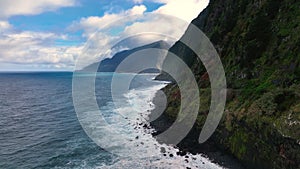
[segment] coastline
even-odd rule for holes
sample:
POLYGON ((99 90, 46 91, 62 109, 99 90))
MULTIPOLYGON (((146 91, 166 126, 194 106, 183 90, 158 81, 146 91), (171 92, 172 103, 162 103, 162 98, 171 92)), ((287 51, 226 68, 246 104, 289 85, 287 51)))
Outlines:
MULTIPOLYGON (((188 153, 190 153, 194 155, 197 154, 201 154, 205 157, 206 157, 211 161, 225 168, 236 169, 245 169, 242 165, 236 158, 222 150, 218 148, 218 147, 215 142, 211 139, 210 139, 206 142, 202 144, 198 144, 198 139, 200 131, 196 129, 195 125, 190 131, 188 135, 175 147, 179 149, 179 153, 176 154, 180 156, 184 156, 188 153)), ((154 138, 158 135, 163 132, 171 126, 174 121, 171 117, 167 117, 169 116, 164 112, 163 112, 160 117, 155 120, 150 122, 150 126, 156 131, 152 133, 152 134, 154 138)), ((156 105, 159 105, 160 99, 161 98, 157 97, 158 90, 152 100, 153 106, 154 104, 154 109, 150 112, 149 116, 151 116, 151 114, 157 114, 157 109, 156 105)), ((161 91, 165 89, 163 88, 162 87, 161 91)))

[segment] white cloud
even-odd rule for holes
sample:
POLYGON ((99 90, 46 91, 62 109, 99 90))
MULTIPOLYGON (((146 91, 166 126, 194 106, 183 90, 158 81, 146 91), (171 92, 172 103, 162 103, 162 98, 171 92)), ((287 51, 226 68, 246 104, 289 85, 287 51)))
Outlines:
POLYGON ((12 28, 12 24, 11 26, 7 21, 0 21, 0 32, 2 32, 12 28))
POLYGON ((27 67, 25 68, 37 67, 51 69, 63 68, 64 69, 73 69, 74 57, 78 56, 81 47, 74 46, 68 47, 55 45, 55 40, 66 40, 67 35, 59 35, 49 32, 41 32, 27 31, 15 30, 13 26, 6 20, 10 17, 16 15, 33 15, 42 13, 48 11, 54 11, 62 7, 72 6, 76 5, 76 0, 25 0, 1 0, 0 3, 1 10, 0 11, 0 32, 0 65, 5 67, 5 65, 22 65, 19 67, 27 67))
MULTIPOLYGON (((88 50, 81 57, 87 58, 79 61, 83 63, 78 63, 79 67, 85 66, 94 61, 100 58, 110 57, 112 53, 109 49, 119 40, 129 37, 136 36, 133 41, 135 41, 135 45, 131 41, 126 45, 130 45, 131 48, 139 46, 159 40, 164 40, 170 42, 175 42, 182 36, 190 21, 195 18, 206 5, 207 0, 199 1, 190 0, 192 1, 174 0, 159 0, 160 3, 165 3, 163 6, 151 13, 144 13, 148 9, 143 5, 139 5, 125 11, 119 13, 109 14, 108 13, 101 17, 92 16, 92 17, 83 18, 78 22, 73 23, 70 27, 71 30, 83 30, 84 32, 83 37, 89 38, 88 43, 93 46, 88 48, 88 50), (116 26, 124 28, 124 31, 117 35, 111 35, 109 31, 116 26), (138 17, 133 15, 141 15, 138 17)), ((126 48, 130 46, 122 46, 126 48)))
POLYGON ((84 30, 84 32, 83 36, 86 37, 90 37, 94 32, 99 31, 109 25, 110 27, 120 25, 118 24, 122 24, 120 18, 122 18, 125 16, 136 15, 140 15, 144 13, 147 9, 146 6, 142 5, 137 5, 139 6, 134 6, 134 7, 125 11, 121 11, 120 13, 114 14, 107 13, 102 16, 103 17, 93 16, 82 18, 79 22, 75 22, 67 29, 71 31, 84 30), (114 25, 111 24, 113 23, 114 25))
MULTIPOLYGON (((159 32, 174 38, 179 39, 182 35, 187 27, 190 21, 196 17, 208 4, 208 0, 151 0, 159 3, 163 3, 164 5, 160 7, 155 11, 151 12, 152 16, 158 16, 153 18, 150 17, 141 21, 136 21, 132 24, 127 26, 123 34, 132 34, 142 32, 159 32), (164 15, 169 15, 168 20, 164 15)), ((139 15, 144 14, 147 9, 145 5, 138 5, 126 11, 123 11, 119 13, 115 13, 111 14, 107 13, 102 17, 94 16, 83 18, 78 22, 74 22, 68 29, 74 31, 80 30, 84 30, 83 37, 91 37, 94 32, 101 31, 109 25, 110 29, 115 26, 119 26, 125 23, 122 22, 128 22, 129 18, 134 18, 133 16, 126 18, 126 16, 135 15, 139 15)), ((144 1, 137 0, 133 1, 137 3, 141 3, 144 1)))
POLYGON ((142 5, 138 5, 140 6, 135 6, 131 9, 125 12, 125 14, 133 15, 137 15, 142 14, 147 10, 146 6, 142 5))
POLYGON ((192 19, 196 18, 201 11, 208 5, 209 1, 210 0, 154 0, 154 1, 166 4, 162 6, 155 11, 153 12, 169 15, 180 18, 188 22, 192 21, 192 19))
MULTIPOLYGON (((182 36, 187 27, 189 23, 185 21, 179 19, 175 17, 169 16, 154 13, 147 16, 145 21, 136 22, 126 27, 123 33, 123 36, 130 36, 144 32, 144 38, 148 39, 155 38, 151 41, 165 40, 169 40, 172 41, 177 40, 182 36), (149 36, 152 34, 153 32, 153 36, 149 36), (156 34, 158 33, 159 35, 156 34)), ((143 38, 143 36, 140 37, 143 38)))
MULTIPOLYGON (((133 0, 137 5, 127 10, 116 13, 105 13, 103 17, 94 16, 86 17, 74 22, 68 29, 72 31, 84 30, 83 37, 87 39, 93 37, 86 46, 59 46, 55 44, 55 40, 65 40, 70 36, 66 35, 58 35, 50 32, 16 31, 9 22, 0 20, 0 63, 27 65, 35 66, 43 68, 73 69, 74 62, 79 55, 83 56, 85 63, 81 63, 81 68, 92 62, 99 57, 108 57, 117 51, 110 50, 113 45, 122 37, 132 36, 144 32, 139 38, 136 38, 139 45, 159 40, 170 40, 179 39, 186 29, 189 22, 196 17, 207 4, 208 0, 197 1, 195 0, 151 0, 165 4, 150 14, 145 14, 147 9, 142 0, 133 0), (117 35, 110 34, 113 29, 104 29, 107 24, 110 28, 122 26, 124 30, 121 34, 117 35), (145 16, 137 20, 138 17, 125 17, 131 15, 140 15, 145 16), (159 14, 166 14, 174 17, 169 18, 159 14), (185 22, 177 18, 187 20, 185 22), (162 36, 155 34, 160 32, 162 36)), ((76 0, 0 0, 1 11, 0 12, 0 18, 6 19, 14 15, 32 15, 41 13, 47 11, 53 11, 61 7, 74 6, 76 0)))
POLYGON ((25 31, 21 32, 17 32, 11 29, 0 33, 0 63, 18 64, 27 65, 32 65, 30 66, 39 65, 42 67, 53 68, 53 69, 57 68, 72 69, 73 67, 75 57, 80 53, 82 47, 70 46, 72 47, 55 46, 53 42, 57 39, 63 39, 64 36, 57 35, 53 33, 39 32, 25 31))
POLYGON ((7 18, 11 16, 18 15, 33 15, 42 13, 48 11, 54 11, 62 7, 68 7, 76 5, 76 1, 74 0, 1 0, 0 3, 1 10, 0 11, 0 18, 7 18))

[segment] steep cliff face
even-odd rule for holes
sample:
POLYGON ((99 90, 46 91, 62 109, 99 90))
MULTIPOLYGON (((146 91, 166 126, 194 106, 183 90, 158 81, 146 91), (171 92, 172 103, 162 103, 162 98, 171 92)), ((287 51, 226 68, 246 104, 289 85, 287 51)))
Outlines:
POLYGON ((197 18, 192 22, 196 25, 208 35, 220 54, 227 73, 229 85, 234 88, 244 87, 241 83, 249 83, 249 79, 258 79, 257 83, 252 85, 257 85, 271 76, 272 80, 269 85, 286 87, 299 81, 300 76, 299 72, 300 44, 300 5, 299 1, 293 0, 254 0, 250 1, 240 0, 233 0, 223 1, 213 0, 208 8, 197 18), (236 82, 237 77, 239 77, 240 82, 236 82))
MULTIPOLYGON (((211 0, 209 5, 192 23, 201 29, 210 39, 220 55, 226 74, 228 88, 228 97, 224 116, 221 123, 212 138, 220 147, 233 155, 249 168, 300 168, 300 42, 300 1, 294 0, 211 0)), ((192 51, 182 43, 178 42, 169 50, 182 58, 192 68, 201 88, 201 105, 196 126, 200 130, 206 118, 210 103, 209 81, 205 70, 192 51)), ((176 118, 179 107, 179 100, 173 95, 179 91, 174 84, 164 89, 168 96, 168 108, 164 113, 171 119, 176 118)))

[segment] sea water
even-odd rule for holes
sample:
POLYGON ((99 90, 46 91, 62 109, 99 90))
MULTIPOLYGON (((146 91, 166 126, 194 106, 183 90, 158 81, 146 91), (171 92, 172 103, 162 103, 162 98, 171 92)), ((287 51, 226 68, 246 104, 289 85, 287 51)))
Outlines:
MULTIPOLYGON (((151 101, 157 91, 167 84, 151 80, 156 75, 150 74, 144 74, 136 75, 129 90, 125 93, 120 93, 123 97, 118 102, 119 107, 115 107, 111 94, 111 85, 112 73, 98 73, 96 78, 95 91, 98 105, 106 120, 110 125, 98 126, 104 130, 108 129, 124 132, 123 135, 104 134, 98 137, 104 143, 111 144, 113 140, 117 140, 115 148, 121 150, 126 153, 126 156, 119 156, 94 143, 92 139, 85 133, 80 124, 73 106, 72 93, 72 81, 73 73, 54 73, 0 73, 0 168, 106 168, 179 168, 223 168, 211 162, 200 154, 198 155, 188 155, 188 158, 176 155, 177 149, 170 146, 158 143, 151 135, 153 129, 141 127, 139 123, 147 123, 147 118, 150 112, 155 106, 151 101), (162 148, 167 152, 161 153, 162 148), (129 117, 123 117, 124 114, 129 117)), ((128 74, 119 74, 119 76, 128 76, 128 74)))

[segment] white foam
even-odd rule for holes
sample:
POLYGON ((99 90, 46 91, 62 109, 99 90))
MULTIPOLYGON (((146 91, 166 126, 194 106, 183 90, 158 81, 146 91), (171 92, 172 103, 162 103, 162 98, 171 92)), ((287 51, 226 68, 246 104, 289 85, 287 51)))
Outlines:
POLYGON ((97 127, 105 127, 105 130, 110 130, 115 133, 115 135, 104 137, 102 137, 102 142, 106 142, 110 147, 126 153, 126 157, 120 157, 113 165, 107 166, 100 166, 97 168, 111 168, 115 169, 120 168, 162 168, 166 169, 170 168, 188 168, 186 167, 195 168, 208 169, 223 168, 211 162, 200 154, 196 155, 188 154, 188 158, 175 155, 179 150, 168 145, 159 144, 152 136, 153 129, 145 129, 142 125, 147 124, 147 118, 151 110, 155 108, 152 102, 156 92, 157 91, 165 86, 165 83, 158 83, 158 84, 150 87, 130 90, 129 92, 125 94, 126 101, 122 100, 117 100, 124 104, 124 106, 117 108, 112 111, 116 113, 111 113, 113 107, 113 103, 101 108, 101 111, 107 111, 106 119, 110 124, 109 126, 105 125, 97 127), (161 151, 162 146, 166 151, 165 155, 161 151))

